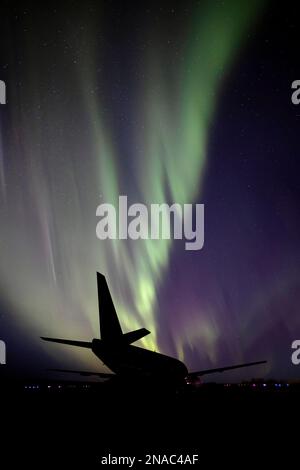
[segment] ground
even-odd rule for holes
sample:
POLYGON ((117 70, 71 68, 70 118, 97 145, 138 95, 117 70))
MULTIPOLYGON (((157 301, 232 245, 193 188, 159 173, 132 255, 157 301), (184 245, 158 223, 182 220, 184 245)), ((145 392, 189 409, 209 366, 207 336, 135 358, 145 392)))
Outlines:
MULTIPOLYGON (((178 394, 170 394, 166 391, 141 390, 117 387, 80 388, 60 389, 53 387, 49 389, 33 389, 2 394, 3 404, 2 410, 3 442, 2 459, 6 451, 12 467, 20 463, 29 468, 44 468, 44 464, 52 464, 52 468, 71 468, 80 464, 85 468, 100 468, 105 466, 103 457, 112 459, 119 456, 136 458, 133 468, 143 467, 147 455, 166 456, 174 455, 183 457, 197 455, 199 462, 192 465, 236 464, 241 465, 246 461, 269 462, 272 457, 292 455, 294 439, 298 438, 291 430, 291 422, 297 423, 299 388, 258 390, 216 386, 204 387, 178 394), (284 453, 284 442, 288 439, 289 454, 284 453)), ((127 460, 121 460, 120 466, 129 468, 127 460)))

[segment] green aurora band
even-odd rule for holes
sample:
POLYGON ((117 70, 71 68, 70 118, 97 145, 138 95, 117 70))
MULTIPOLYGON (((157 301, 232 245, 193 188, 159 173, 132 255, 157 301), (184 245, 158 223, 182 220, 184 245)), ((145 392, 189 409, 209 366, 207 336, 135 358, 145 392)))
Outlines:
MULTIPOLYGON (((201 185, 205 169, 207 144, 210 125, 215 111, 219 89, 239 49, 244 36, 257 14, 258 2, 245 3, 230 1, 222 5, 211 2, 196 12, 180 54, 184 59, 175 63, 159 56, 159 41, 146 52, 144 60, 145 78, 141 84, 136 120, 143 123, 137 136, 138 150, 134 156, 137 180, 136 200, 146 204, 161 203, 168 201, 182 204, 194 201, 201 190, 201 185)), ((152 335, 144 339, 145 346, 157 349, 156 332, 157 291, 167 268, 172 246, 172 240, 162 240, 158 241, 149 239, 136 241, 133 250, 127 249, 124 241, 112 241, 114 262, 107 261, 106 270, 113 279, 117 268, 121 284, 124 275, 134 303, 124 309, 127 300, 119 297, 118 310, 122 312, 121 318, 128 329, 133 329, 144 323, 151 330, 152 335), (135 314, 132 318, 132 307, 135 314)), ((118 170, 118 162, 123 157, 114 150, 110 139, 110 146, 105 139, 100 112, 90 103, 92 121, 97 122, 95 136, 99 150, 100 176, 99 188, 103 188, 104 199, 118 206, 122 175, 118 170)), ((175 338, 178 355, 183 359, 183 345, 191 335, 197 341, 197 331, 193 330, 175 338)), ((205 334, 214 336, 213 332, 208 329, 205 334)))

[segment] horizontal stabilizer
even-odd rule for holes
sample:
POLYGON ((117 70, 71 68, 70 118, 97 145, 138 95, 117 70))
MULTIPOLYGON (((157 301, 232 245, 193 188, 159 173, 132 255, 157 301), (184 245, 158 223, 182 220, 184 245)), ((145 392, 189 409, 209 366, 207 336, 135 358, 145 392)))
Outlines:
POLYGON ((67 373, 71 373, 78 374, 82 376, 97 376, 101 378, 111 378, 115 376, 114 374, 108 373, 93 372, 87 371, 70 370, 62 369, 58 369, 52 368, 54 369, 47 369, 50 371, 60 372, 67 373))
POLYGON ((150 331, 144 328, 142 328, 137 330, 123 334, 122 339, 126 342, 124 343, 129 344, 133 343, 147 335, 150 334, 150 331))
POLYGON ((92 343, 90 342, 80 341, 63 339, 55 338, 42 337, 40 338, 46 341, 58 343, 75 346, 80 347, 88 348, 91 349, 92 347, 92 343))
POLYGON ((247 367, 266 363, 268 362, 265 359, 264 361, 260 361, 256 362, 246 363, 235 365, 222 367, 193 372, 188 374, 189 379, 190 378, 195 378, 200 376, 218 372, 222 372, 227 370, 231 370, 239 368, 247 367))

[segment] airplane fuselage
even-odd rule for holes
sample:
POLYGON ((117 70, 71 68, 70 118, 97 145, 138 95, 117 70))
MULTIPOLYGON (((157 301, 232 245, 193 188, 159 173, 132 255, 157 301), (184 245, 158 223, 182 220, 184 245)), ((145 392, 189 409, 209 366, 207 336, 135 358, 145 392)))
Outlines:
POLYGON ((107 343, 103 340, 95 339, 92 342, 92 351, 106 366, 119 376, 128 377, 136 377, 157 379, 162 380, 183 381, 187 375, 188 371, 184 363, 174 358, 136 346, 130 345, 120 342, 111 342, 107 343))

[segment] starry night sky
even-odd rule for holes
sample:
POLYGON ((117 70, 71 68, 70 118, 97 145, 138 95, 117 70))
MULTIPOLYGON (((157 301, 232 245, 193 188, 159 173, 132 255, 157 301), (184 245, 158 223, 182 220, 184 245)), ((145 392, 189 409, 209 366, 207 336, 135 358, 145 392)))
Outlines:
POLYGON ((0 8, 0 78, 7 84, 7 104, 0 109, 0 338, 7 342, 7 368, 38 374, 48 367, 104 369, 91 353, 66 346, 44 344, 38 338, 43 335, 86 340, 99 336, 96 288, 96 270, 106 274, 124 331, 145 326, 153 333, 141 345, 182 359, 193 370, 263 359, 270 361, 264 369, 236 371, 226 375, 226 379, 238 380, 262 375, 275 378, 298 378, 300 369, 291 365, 291 342, 300 337, 300 269, 299 168, 298 141, 300 109, 291 103, 291 82, 300 78, 296 3, 269 2, 226 0, 205 2, 188 1, 164 2, 79 2, 67 1, 40 6, 27 2, 3 2, 0 8), (96 208, 102 202, 116 203, 120 193, 128 195, 129 203, 205 203, 205 246, 200 252, 184 251, 184 241, 99 241, 96 237, 96 208))

